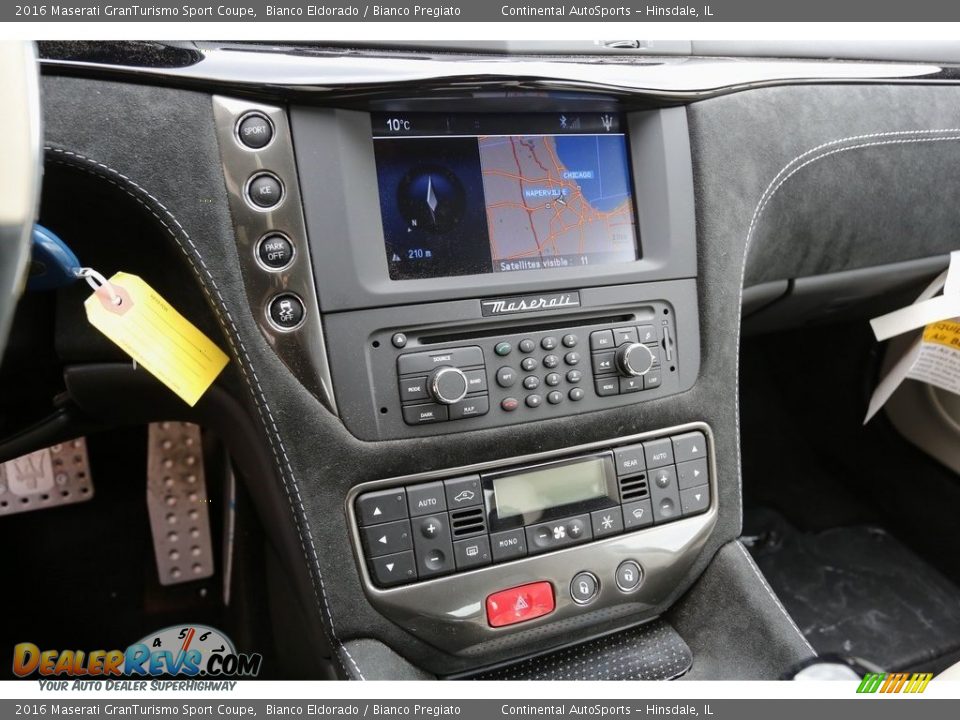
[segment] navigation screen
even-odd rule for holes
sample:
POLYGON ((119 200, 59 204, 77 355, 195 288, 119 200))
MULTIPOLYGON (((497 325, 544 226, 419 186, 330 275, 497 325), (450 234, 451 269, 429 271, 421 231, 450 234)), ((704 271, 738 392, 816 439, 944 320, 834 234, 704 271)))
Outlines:
POLYGON ((519 115, 380 114, 372 114, 380 202, 390 277, 394 280, 610 264, 637 260, 640 253, 626 134, 621 131, 621 117, 611 113, 560 113, 519 115))

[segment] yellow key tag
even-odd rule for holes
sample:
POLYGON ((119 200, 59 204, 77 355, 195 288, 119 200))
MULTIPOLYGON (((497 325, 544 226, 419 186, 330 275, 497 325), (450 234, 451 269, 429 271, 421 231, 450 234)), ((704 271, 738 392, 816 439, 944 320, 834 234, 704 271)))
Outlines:
POLYGON ((132 274, 118 272, 84 302, 89 322, 191 406, 195 404, 228 363, 229 358, 198 329, 174 309, 142 279, 132 274))

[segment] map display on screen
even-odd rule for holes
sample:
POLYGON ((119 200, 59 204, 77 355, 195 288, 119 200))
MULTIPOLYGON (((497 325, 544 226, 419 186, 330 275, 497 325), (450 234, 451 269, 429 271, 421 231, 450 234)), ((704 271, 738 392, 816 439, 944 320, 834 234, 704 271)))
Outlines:
POLYGON ((640 256, 627 137, 620 129, 620 117, 611 114, 561 115, 374 115, 374 146, 387 260, 392 280, 600 265, 635 261, 640 256))

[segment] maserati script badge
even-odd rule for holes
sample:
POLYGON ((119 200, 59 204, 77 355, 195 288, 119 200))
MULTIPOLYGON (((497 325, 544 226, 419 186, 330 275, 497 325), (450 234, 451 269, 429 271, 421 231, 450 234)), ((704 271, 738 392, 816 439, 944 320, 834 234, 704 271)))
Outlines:
POLYGON ((559 309, 580 306, 579 292, 569 292, 543 295, 529 295, 490 299, 481 301, 482 316, 490 316, 559 309))

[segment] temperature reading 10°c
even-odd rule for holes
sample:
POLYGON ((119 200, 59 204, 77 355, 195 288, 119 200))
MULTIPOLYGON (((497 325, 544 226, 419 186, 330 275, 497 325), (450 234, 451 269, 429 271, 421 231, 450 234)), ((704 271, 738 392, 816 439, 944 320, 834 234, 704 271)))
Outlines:
POLYGON ((408 120, 400 118, 387 118, 386 123, 388 132, 409 132, 411 129, 411 122, 408 120))

